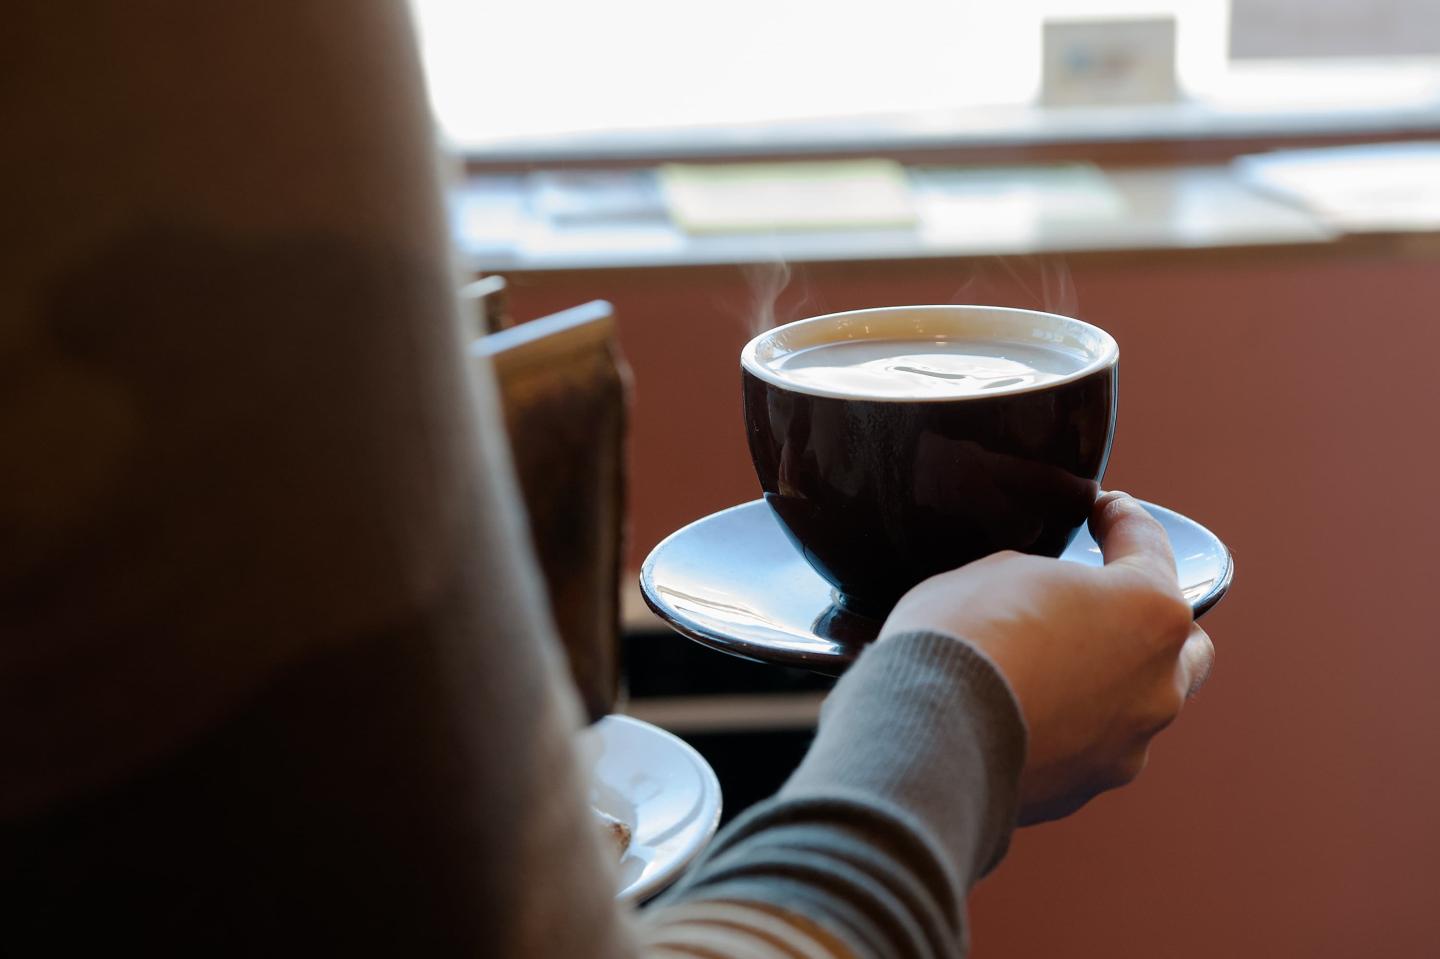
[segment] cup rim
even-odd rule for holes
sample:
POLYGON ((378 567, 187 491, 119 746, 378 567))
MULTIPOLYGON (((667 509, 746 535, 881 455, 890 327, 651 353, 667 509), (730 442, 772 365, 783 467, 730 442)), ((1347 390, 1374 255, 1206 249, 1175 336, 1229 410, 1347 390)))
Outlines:
MULTIPOLYGON (((752 338, 741 351, 741 368, 776 388, 806 395, 854 401, 904 403, 969 402, 1049 390, 1084 378, 1119 363, 1119 347, 1113 336, 1101 328, 1076 318, 1059 314, 1020 308, 974 304, 935 304, 894 306, 835 312, 799 320, 769 329, 752 338), (781 378, 758 359, 757 352, 778 336, 802 336, 809 328, 855 324, 869 333, 864 321, 882 316, 894 316, 920 323, 927 315, 987 315, 1018 319, 1027 317, 1032 323, 1038 320, 1095 344, 1093 358, 1081 368, 1060 378, 983 395, 939 396, 871 396, 795 383, 781 378)), ((871 338, 863 335, 838 338, 843 339, 871 338)), ((1015 343, 1028 342, 1017 337, 1015 343)))

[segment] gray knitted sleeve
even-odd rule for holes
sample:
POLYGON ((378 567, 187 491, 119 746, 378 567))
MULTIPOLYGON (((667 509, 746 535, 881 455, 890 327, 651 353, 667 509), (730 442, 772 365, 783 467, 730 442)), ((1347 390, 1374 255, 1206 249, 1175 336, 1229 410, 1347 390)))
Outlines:
POLYGON ((823 708, 816 739, 804 761, 779 793, 732 822, 680 885, 657 904, 660 910, 686 902, 760 902, 802 916, 834 934, 858 957, 963 956, 967 945, 965 898, 972 884, 999 861, 1006 848, 1016 815, 1017 784, 1025 753, 1025 728, 1014 697, 996 668, 972 646, 945 635, 918 632, 892 637, 868 649, 837 685, 823 708))

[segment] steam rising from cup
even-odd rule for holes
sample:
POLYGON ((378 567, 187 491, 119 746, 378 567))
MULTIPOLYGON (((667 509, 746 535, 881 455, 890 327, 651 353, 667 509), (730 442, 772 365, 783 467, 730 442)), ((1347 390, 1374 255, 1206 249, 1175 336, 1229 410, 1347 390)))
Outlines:
POLYGON ((751 306, 748 316, 748 334, 751 338, 773 327, 804 317, 814 300, 807 280, 802 269, 792 267, 781 258, 766 263, 744 266, 741 270, 751 296, 751 306), (793 279, 797 288, 782 307, 782 296, 791 285, 793 279))
MULTIPOLYGON (((1070 270, 1063 258, 1040 256, 1011 256, 967 260, 958 268, 962 280, 946 302, 954 304, 987 304, 1023 307, 1079 318, 1078 296, 1070 270)), ((771 328, 811 315, 817 302, 802 268, 792 266, 782 259, 742 267, 741 271, 751 297, 745 321, 748 337, 754 337, 771 328)))
POLYGON ((1078 318, 1079 307, 1078 296, 1070 270, 1063 258, 1040 256, 1015 256, 1011 257, 994 257, 972 261, 965 267, 963 280, 948 301, 955 304, 991 303, 1036 308, 1051 313, 1078 318), (991 290, 996 284, 997 276, 1003 282, 1007 277, 1012 285, 1010 295, 996 296, 991 290), (1013 290, 1016 286, 1025 295, 1026 302, 1014 302, 1013 290))

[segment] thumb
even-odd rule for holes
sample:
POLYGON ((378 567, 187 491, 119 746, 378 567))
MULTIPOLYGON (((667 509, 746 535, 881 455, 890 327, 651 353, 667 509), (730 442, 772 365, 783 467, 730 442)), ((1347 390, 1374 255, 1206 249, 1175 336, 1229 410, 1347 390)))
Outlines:
POLYGON ((1176 567, 1170 542, 1164 528, 1137 500, 1123 492, 1107 492, 1099 497, 1093 507, 1090 522, 1091 532, 1100 546, 1106 567, 1127 567, 1139 570, 1174 588, 1176 584, 1176 567))

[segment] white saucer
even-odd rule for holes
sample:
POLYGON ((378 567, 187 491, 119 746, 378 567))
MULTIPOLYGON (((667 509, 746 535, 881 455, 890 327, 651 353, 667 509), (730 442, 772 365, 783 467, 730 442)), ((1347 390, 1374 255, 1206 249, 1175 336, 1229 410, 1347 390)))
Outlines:
POLYGON ((721 792, 717 778, 706 760, 689 745, 663 729, 629 717, 611 714, 586 730, 585 749, 595 755, 591 802, 605 813, 627 824, 632 832, 631 844, 620 864, 621 887, 616 897, 623 901, 643 902, 672 884, 708 843, 718 828, 721 809, 721 792))

